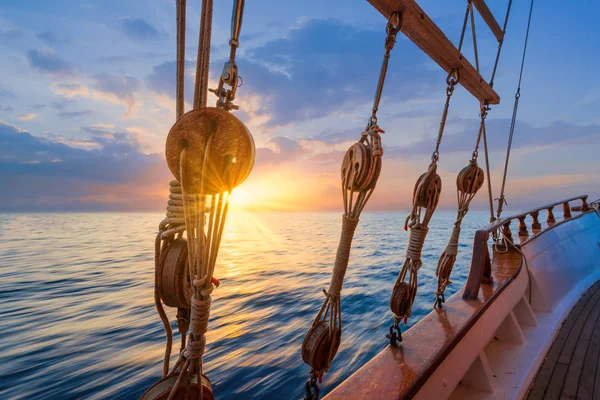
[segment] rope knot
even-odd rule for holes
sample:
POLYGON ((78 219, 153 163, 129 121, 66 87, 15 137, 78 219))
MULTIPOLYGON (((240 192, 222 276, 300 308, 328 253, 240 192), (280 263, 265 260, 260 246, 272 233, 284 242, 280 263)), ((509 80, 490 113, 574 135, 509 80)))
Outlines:
POLYGON ((200 336, 204 335, 207 330, 210 312, 211 300, 210 296, 205 300, 200 300, 193 298, 191 306, 190 327, 190 332, 195 336, 200 336))
MULTIPOLYGON (((410 234, 408 244, 406 251, 406 257, 412 260, 420 262, 421 254, 425 239, 429 228, 419 224, 410 227, 410 234)), ((420 268, 420 264, 417 269, 420 268)))
POLYGON ((445 253, 452 255, 457 255, 459 238, 461 230, 460 226, 454 226, 451 232, 451 234, 448 242, 444 250, 445 253))
POLYGON ((203 334, 198 340, 189 341, 187 346, 186 353, 187 357, 193 359, 201 359, 205 351, 206 339, 203 334))

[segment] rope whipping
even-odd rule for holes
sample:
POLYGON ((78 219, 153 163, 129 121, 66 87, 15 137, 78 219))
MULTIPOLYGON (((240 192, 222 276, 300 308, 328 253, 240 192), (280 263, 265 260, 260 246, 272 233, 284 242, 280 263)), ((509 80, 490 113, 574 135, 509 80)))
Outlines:
POLYGON ((498 203, 496 215, 498 219, 500 218, 503 210, 503 206, 507 204, 505 197, 505 192, 507 175, 511 149, 513 140, 521 91, 521 85, 525 62, 528 40, 533 9, 534 0, 532 0, 530 4, 529 14, 521 63, 518 83, 514 102, 508 141, 501 189, 499 198, 496 199, 498 203))
MULTIPOLYGON (((485 120, 490 109, 484 100, 480 105, 480 122, 475 147, 468 165, 460 171, 456 179, 457 191, 457 202, 458 206, 457 215, 447 244, 437 264, 436 273, 438 280, 435 295, 434 307, 441 307, 445 300, 445 291, 447 286, 452 283, 450 277, 457 255, 462 221, 468 212, 470 203, 484 183, 484 172, 478 165, 478 151, 480 143, 483 136, 488 188, 488 197, 490 208, 491 221, 494 220, 491 184, 485 120)), ((502 37, 499 41, 498 48, 490 82, 492 87, 498 65, 511 7, 512 0, 508 4, 504 23, 502 37)), ((472 2, 468 0, 466 16, 471 16, 471 27, 473 38, 473 46, 477 69, 479 72, 479 62, 472 2)), ((462 46, 462 34, 458 51, 462 46)))
POLYGON ((213 275, 228 211, 230 192, 247 178, 253 166, 255 149, 252 137, 242 122, 227 111, 238 108, 233 104, 238 82, 237 67, 235 57, 240 35, 244 1, 234 1, 232 22, 231 53, 220 79, 218 89, 212 90, 218 97, 216 108, 206 108, 213 1, 203 0, 193 110, 184 114, 183 79, 185 63, 185 0, 177 0, 177 50, 176 109, 177 121, 167 136, 166 155, 168 165, 176 180, 170 181, 170 192, 166 218, 160 223, 155 245, 155 303, 167 334, 167 345, 163 366, 163 378, 156 383, 143 395, 143 399, 157 399, 168 394, 168 399, 178 398, 184 394, 199 399, 214 399, 209 379, 203 373, 202 359, 206 348, 206 339, 212 299, 210 294, 220 283, 213 275), (177 307, 178 327, 182 337, 179 359, 171 369, 169 364, 173 335, 163 304, 177 307))
POLYGON ((311 367, 310 378, 306 383, 306 399, 316 400, 318 395, 317 377, 320 381, 323 373, 328 370, 337 351, 341 338, 342 322, 340 298, 344 278, 349 261, 352 241, 361 213, 375 189, 382 165, 383 152, 381 138, 382 131, 377 122, 377 113, 382 95, 391 51, 394 47, 397 33, 401 30, 402 16, 398 13, 393 13, 386 25, 385 51, 375 94, 371 116, 359 140, 348 149, 342 161, 341 174, 341 182, 344 210, 340 240, 336 254, 329 289, 325 293, 324 301, 303 341, 302 350, 302 359, 311 367))

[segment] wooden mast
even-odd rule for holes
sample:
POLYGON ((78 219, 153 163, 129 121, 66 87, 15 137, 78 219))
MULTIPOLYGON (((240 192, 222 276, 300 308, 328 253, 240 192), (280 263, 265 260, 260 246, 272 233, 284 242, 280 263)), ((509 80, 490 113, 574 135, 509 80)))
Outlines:
MULTIPOLYGON (((497 104, 501 101, 499 96, 488 83, 462 54, 458 50, 435 23, 431 20, 414 0, 366 0, 371 4, 388 20, 393 12, 401 12, 403 17, 401 31, 434 61, 447 72, 458 69, 460 74, 460 84, 475 97, 481 101, 486 101, 490 104, 497 104)), ((497 30, 501 28, 491 25, 498 25, 493 16, 485 4, 484 0, 479 0, 473 2, 494 34, 498 39, 497 30)))

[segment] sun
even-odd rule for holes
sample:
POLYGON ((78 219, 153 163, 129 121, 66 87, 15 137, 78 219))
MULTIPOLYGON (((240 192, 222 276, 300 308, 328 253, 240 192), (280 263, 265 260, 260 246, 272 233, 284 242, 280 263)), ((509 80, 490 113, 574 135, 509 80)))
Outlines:
POLYGON ((242 208, 249 205, 251 198, 250 193, 246 190, 242 188, 235 188, 231 193, 229 197, 229 201, 231 205, 236 208, 242 208))

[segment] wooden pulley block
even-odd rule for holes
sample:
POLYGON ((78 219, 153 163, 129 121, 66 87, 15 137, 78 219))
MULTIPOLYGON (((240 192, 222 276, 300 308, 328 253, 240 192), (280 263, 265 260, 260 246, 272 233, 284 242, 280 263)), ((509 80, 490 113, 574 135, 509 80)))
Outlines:
POLYGON ((220 108, 202 108, 190 111, 182 116, 172 127, 167 137, 166 144, 166 158, 170 170, 177 180, 181 181, 180 176, 180 153, 186 147, 186 168, 184 185, 188 193, 199 193, 203 178, 205 193, 209 195, 226 192, 242 183, 249 175, 254 164, 255 154, 255 146, 252 136, 244 124, 232 114, 220 108), (204 158, 209 138, 213 139, 207 154, 206 170, 203 177, 204 158))
POLYGON ((374 188, 378 180, 382 167, 382 161, 381 157, 375 157, 371 159, 369 176, 367 180, 367 184, 364 190, 368 190, 374 188))
POLYGON ((482 186, 484 181, 484 172, 476 163, 470 162, 469 166, 466 167, 461 170, 457 177, 457 189, 462 192, 469 194, 473 194, 477 192, 482 186))
MULTIPOLYGON (((178 375, 174 374, 161 379, 153 385, 141 396, 140 400, 166 400, 169 396, 172 389, 177 381, 178 375)), ((175 400, 193 399, 198 398, 200 387, 197 381, 197 377, 186 374, 183 376, 176 393, 174 397, 175 400)), ((201 380, 203 400, 214 400, 214 396, 211 383, 207 376, 203 374, 201 380)))
POLYGON ((408 315, 410 307, 411 297, 411 292, 410 285, 404 281, 399 283, 394 286, 391 298, 390 299, 390 308, 394 314, 400 317, 408 315))
POLYGON ((311 327, 304 339, 302 346, 302 357, 303 361, 316 371, 322 371, 329 365, 335 356, 339 347, 341 336, 341 330, 338 328, 334 328, 334 333, 330 339, 330 327, 328 321, 320 321, 311 327), (333 351, 329 359, 332 340, 333 342, 333 351))
POLYGON ((427 172, 420 176, 415 185, 414 191, 415 205, 421 207, 429 209, 430 208, 436 208, 442 188, 442 182, 440 176, 435 172, 429 176, 423 184, 418 192, 420 182, 426 177, 427 172))
POLYGON ((370 155, 368 147, 361 143, 354 143, 347 151, 342 162, 341 173, 342 183, 348 175, 349 179, 346 183, 345 190, 361 191, 363 186, 365 186, 370 171, 370 155))
POLYGON ((190 308, 191 304, 192 288, 189 275, 188 259, 187 258, 188 252, 186 239, 180 238, 168 244, 161 254, 159 262, 161 269, 161 280, 159 290, 160 296, 166 306, 181 308, 190 308))

